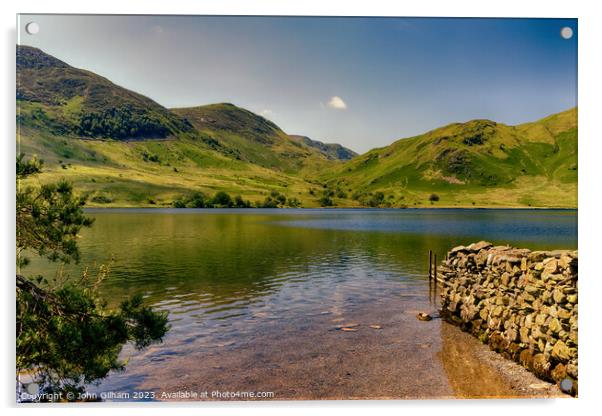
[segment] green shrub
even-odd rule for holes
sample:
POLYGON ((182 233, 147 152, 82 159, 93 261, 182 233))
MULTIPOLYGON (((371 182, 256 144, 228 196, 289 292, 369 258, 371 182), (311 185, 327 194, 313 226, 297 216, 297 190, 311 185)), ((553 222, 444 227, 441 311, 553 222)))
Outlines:
POLYGON ((110 203, 113 201, 112 199, 104 195, 95 195, 91 200, 92 202, 99 203, 104 203, 102 204, 110 203))
POLYGON ((246 200, 243 200, 242 196, 238 195, 236 195, 234 199, 234 206, 238 208, 249 208, 252 206, 251 205, 250 201, 246 200))
POLYGON ((220 191, 216 193, 212 199, 212 205, 215 207, 225 208, 232 207, 233 203, 232 199, 229 194, 223 191, 220 191))
POLYGON ((378 207, 383 204, 385 200, 385 196, 383 192, 377 191, 379 192, 374 193, 368 201, 368 205, 371 207, 378 207))
POLYGON ((175 208, 205 208, 207 205, 207 199, 204 193, 200 192, 196 192, 184 197, 177 200, 173 201, 172 206, 175 208))
POLYGON ((172 206, 175 208, 186 208, 186 203, 181 200, 176 200, 172 202, 172 206))
POLYGON ((144 161, 149 162, 160 163, 160 159, 158 155, 154 154, 149 154, 148 152, 144 151, 143 150, 142 155, 144 161))
POLYGON ((278 202, 274 199, 268 195, 263 202, 258 201, 255 206, 258 208, 278 208, 278 202))
POLYGON ((294 198, 290 198, 287 200, 287 204, 289 207, 296 208, 301 206, 301 202, 296 198, 292 197, 294 198))
POLYGON ((196 192, 191 195, 191 197, 186 201, 185 205, 188 207, 193 208, 205 208, 207 205, 207 199, 204 193, 200 192, 196 192))
POLYGON ((332 206, 334 205, 333 201, 329 196, 325 195, 323 197, 318 200, 318 201, 322 207, 327 207, 332 206))

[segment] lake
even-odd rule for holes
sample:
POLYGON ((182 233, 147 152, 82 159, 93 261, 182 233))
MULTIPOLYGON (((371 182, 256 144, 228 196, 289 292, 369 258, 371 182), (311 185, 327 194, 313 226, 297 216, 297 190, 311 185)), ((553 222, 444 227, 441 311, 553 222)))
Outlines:
MULTIPOLYGON (((126 372, 111 374, 96 391, 178 391, 183 389, 275 391, 276 398, 415 397, 445 397, 453 394, 440 355, 446 348, 440 322, 424 323, 415 320, 415 312, 436 309, 429 297, 427 274, 429 249, 442 259, 451 247, 481 240, 533 249, 577 248, 577 210, 431 209, 225 209, 91 209, 86 212, 96 220, 92 228, 83 231, 80 243, 82 258, 80 265, 65 267, 65 274, 77 275, 84 265, 93 268, 113 261, 111 274, 102 284, 101 293, 113 306, 130 295, 142 293, 147 303, 169 312, 171 328, 163 343, 138 352, 127 346, 122 355, 129 360, 126 372), (358 323, 358 330, 347 334, 336 330, 336 324, 358 323), (402 377, 424 379, 424 386, 398 382, 402 377)), ((55 274, 57 266, 34 260, 26 273, 55 274)))

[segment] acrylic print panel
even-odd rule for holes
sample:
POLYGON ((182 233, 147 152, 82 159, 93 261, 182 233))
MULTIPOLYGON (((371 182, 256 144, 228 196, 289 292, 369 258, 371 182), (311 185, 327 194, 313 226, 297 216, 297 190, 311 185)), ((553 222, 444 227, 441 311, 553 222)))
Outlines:
POLYGON ((16 88, 18 133, 17 182, 17 401, 183 401, 564 397, 577 396, 577 42, 577 19, 524 19, 39 15, 19 15, 16 88))

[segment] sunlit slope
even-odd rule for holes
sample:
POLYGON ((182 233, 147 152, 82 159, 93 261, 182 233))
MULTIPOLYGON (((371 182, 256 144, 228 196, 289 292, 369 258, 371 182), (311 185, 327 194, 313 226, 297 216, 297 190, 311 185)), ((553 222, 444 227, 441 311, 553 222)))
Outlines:
POLYGON ((24 126, 30 126, 59 135, 122 140, 164 138, 192 131, 190 124, 149 98, 121 87, 92 72, 72 67, 64 62, 36 48, 25 46, 17 46, 16 65, 18 122, 24 126))
POLYGON ((452 124, 415 137, 399 140, 386 147, 372 150, 360 156, 339 145, 318 142, 303 136, 289 135, 272 122, 245 109, 226 103, 170 110, 148 98, 119 86, 91 72, 75 68, 35 48, 19 46, 17 50, 17 103, 18 151, 44 159, 46 169, 33 181, 48 182, 63 178, 75 183, 76 189, 89 195, 91 206, 170 206, 174 200, 197 190, 211 195, 220 190, 253 201, 262 201, 274 191, 297 200, 305 207, 325 206, 354 207, 478 206, 487 207, 577 207, 577 110, 573 109, 532 123, 510 126, 487 120, 478 120, 452 124))
POLYGON ((239 194, 252 201, 261 201, 274 190, 302 201, 304 206, 320 206, 309 192, 311 185, 302 178, 266 168, 241 160, 237 160, 207 148, 196 139, 161 140, 120 142, 112 141, 71 140, 34 131, 25 130, 21 137, 18 150, 29 155, 36 155, 45 161, 43 173, 29 182, 44 183, 64 179, 74 183, 77 190, 89 195, 88 206, 170 206, 174 200, 195 190, 211 195, 218 191, 226 191, 233 196, 239 194))
POLYGON ((294 141, 277 126, 262 117, 230 104, 223 104, 171 111, 146 97, 121 87, 94 73, 76 68, 36 48, 17 46, 17 104, 18 150, 30 156, 35 155, 45 161, 45 170, 36 180, 47 182, 63 178, 73 181, 77 189, 90 195, 89 206, 169 206, 174 200, 192 192, 200 191, 208 194, 223 191, 259 202, 274 191, 302 200, 304 206, 318 206, 317 199, 308 192, 313 185, 305 180, 328 164, 335 163, 319 150, 294 141), (203 116, 209 120, 206 126, 202 122, 203 116), (186 116, 195 122, 194 127, 186 116))
POLYGON ((400 140, 386 147, 372 150, 322 175, 322 179, 333 186, 353 190, 358 198, 380 191, 395 205, 431 205, 427 198, 434 192, 440 197, 433 205, 442 206, 535 206, 577 207, 577 109, 572 109, 535 122, 517 126, 509 126, 487 120, 475 120, 464 123, 455 123, 415 137, 400 140))
POLYGON ((250 162, 268 168, 293 174, 308 171, 312 173, 329 164, 335 159, 324 151, 308 145, 302 141, 295 140, 280 129, 277 125, 263 117, 229 103, 221 103, 195 107, 171 109, 175 114, 189 121, 197 131, 211 138, 229 150, 233 158, 250 162))

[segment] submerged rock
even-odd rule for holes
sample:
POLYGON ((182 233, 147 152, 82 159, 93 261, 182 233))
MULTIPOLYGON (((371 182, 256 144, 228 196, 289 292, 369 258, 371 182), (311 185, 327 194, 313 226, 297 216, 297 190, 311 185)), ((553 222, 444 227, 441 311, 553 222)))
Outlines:
POLYGON ((420 320, 423 321, 429 321, 433 319, 432 316, 426 313, 422 312, 419 312, 416 317, 420 320))

